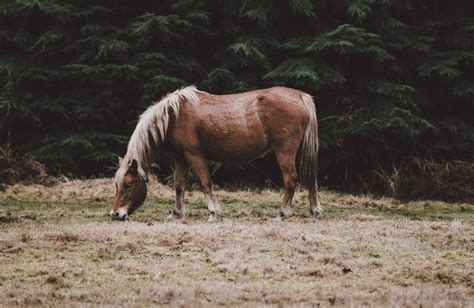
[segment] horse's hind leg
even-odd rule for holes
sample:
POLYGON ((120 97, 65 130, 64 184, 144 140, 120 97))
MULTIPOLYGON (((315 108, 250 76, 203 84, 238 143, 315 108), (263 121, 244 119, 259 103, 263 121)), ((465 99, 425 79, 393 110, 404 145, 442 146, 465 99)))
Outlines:
POLYGON ((323 212, 323 210, 320 204, 318 193, 318 188, 317 179, 309 189, 309 193, 310 211, 311 216, 316 217, 321 216, 323 212))
POLYGON ((186 159, 193 172, 199 180, 203 192, 206 198, 208 209, 210 213, 209 221, 214 221, 216 217, 221 211, 220 206, 214 196, 212 190, 212 182, 207 164, 205 160, 201 155, 193 153, 185 153, 186 159))
POLYGON ((285 193, 282 204, 281 203, 280 215, 285 218, 290 216, 292 212, 291 205, 292 205, 292 201, 297 184, 296 157, 297 148, 296 150, 285 149, 275 149, 275 154, 282 173, 283 180, 285 193))
POLYGON ((186 175, 188 166, 185 160, 176 159, 175 162, 174 178, 175 192, 175 208, 172 214, 167 218, 183 218, 185 215, 185 210, 183 205, 184 199, 184 192, 186 175))

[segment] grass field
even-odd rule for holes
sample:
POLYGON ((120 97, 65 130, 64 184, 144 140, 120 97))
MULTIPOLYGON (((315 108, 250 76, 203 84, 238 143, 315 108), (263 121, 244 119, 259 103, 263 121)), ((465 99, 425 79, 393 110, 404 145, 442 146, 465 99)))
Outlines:
POLYGON ((474 299, 474 205, 424 201, 405 203, 390 199, 374 199, 367 196, 354 196, 325 191, 321 193, 325 216, 317 220, 309 219, 305 193, 297 192, 293 218, 282 221, 275 221, 282 193, 270 190, 217 190, 217 196, 223 208, 222 218, 216 223, 207 223, 207 213, 201 193, 193 191, 186 194, 188 214, 184 221, 165 221, 173 206, 173 190, 152 181, 147 202, 126 222, 110 222, 107 216, 113 195, 111 180, 63 181, 51 187, 15 185, 0 193, 0 306, 32 304, 61 305, 107 304, 139 305, 162 304, 192 306, 221 305, 282 305, 361 306, 472 306, 474 299))

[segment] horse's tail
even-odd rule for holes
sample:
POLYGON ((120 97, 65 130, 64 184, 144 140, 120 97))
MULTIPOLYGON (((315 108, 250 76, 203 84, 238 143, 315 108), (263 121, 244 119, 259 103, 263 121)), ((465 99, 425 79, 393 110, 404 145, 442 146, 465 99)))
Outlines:
POLYGON ((299 161, 298 166, 299 182, 309 189, 314 186, 317 180, 318 164, 318 149, 319 145, 318 138, 318 131, 316 111, 315 105, 312 96, 305 93, 300 96, 308 112, 309 119, 299 151, 299 161))

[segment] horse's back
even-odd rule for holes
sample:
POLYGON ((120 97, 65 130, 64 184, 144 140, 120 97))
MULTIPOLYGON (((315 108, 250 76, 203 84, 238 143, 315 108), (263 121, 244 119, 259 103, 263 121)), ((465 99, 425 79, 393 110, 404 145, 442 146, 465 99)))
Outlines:
POLYGON ((271 95, 276 95, 280 97, 284 100, 293 101, 298 101, 305 92, 292 88, 285 87, 281 86, 277 86, 268 88, 253 90, 245 92, 221 95, 217 95, 202 91, 198 93, 201 99, 211 103, 220 104, 227 104, 244 103, 255 99, 260 96, 271 95))
POLYGON ((268 88, 235 94, 225 95, 213 95, 205 92, 201 99, 200 114, 207 124, 208 118, 216 118, 222 120, 224 116, 226 120, 216 125, 221 126, 222 131, 235 130, 238 132, 242 129, 244 124, 252 127, 247 127, 246 131, 251 132, 260 128, 265 130, 266 135, 270 135, 270 130, 274 131, 279 128, 285 128, 296 123, 306 126, 308 118, 307 110, 302 101, 302 97, 305 93, 296 89, 284 87, 272 87, 268 88))
POLYGON ((271 147, 272 143, 282 141, 286 139, 299 143, 307 123, 307 111, 301 101, 301 96, 305 93, 295 89, 280 87, 271 88, 227 95, 215 95, 200 91, 198 93, 200 101, 199 105, 193 108, 186 108, 193 115, 187 114, 188 120, 196 124, 194 132, 190 132, 187 138, 191 139, 193 133, 201 151, 207 159, 224 162, 239 162, 251 160, 266 153, 271 147))
MULTIPOLYGON (((285 113, 288 120, 293 120, 292 117, 301 115, 301 113, 306 113, 306 108, 302 102, 302 97, 305 93, 296 89, 284 87, 273 87, 262 89, 234 94, 220 95, 216 95, 201 91, 199 92, 200 104, 197 111, 200 116, 204 118, 225 116, 228 122, 222 124, 226 126, 239 125, 249 116, 253 117, 254 113, 270 112, 271 111, 285 113)), ((246 122, 251 122, 248 118, 246 122)))

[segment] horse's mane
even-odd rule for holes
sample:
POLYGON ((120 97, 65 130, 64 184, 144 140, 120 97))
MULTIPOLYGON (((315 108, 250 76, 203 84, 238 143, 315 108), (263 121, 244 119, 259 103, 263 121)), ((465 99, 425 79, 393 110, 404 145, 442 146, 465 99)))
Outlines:
POLYGON ((158 147, 165 139, 169 124, 171 110, 177 118, 179 115, 180 104, 186 101, 194 105, 199 104, 199 98, 197 94, 198 90, 195 86, 189 86, 177 90, 164 96, 160 101, 152 105, 140 116, 139 121, 132 135, 128 144, 127 152, 115 176, 115 181, 117 185, 122 185, 124 177, 132 160, 135 159, 138 164, 138 173, 142 179, 146 179, 146 171, 143 164, 150 164, 158 147))

